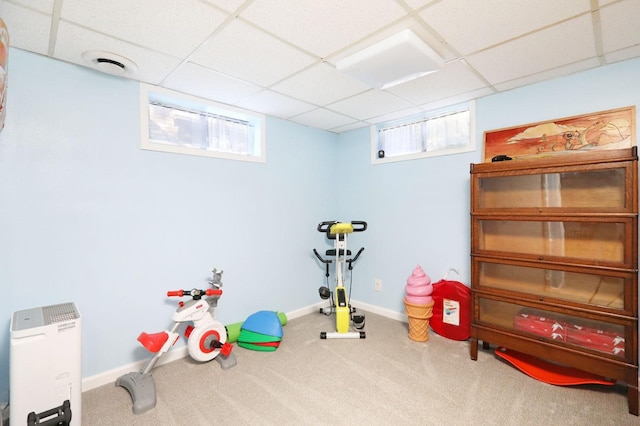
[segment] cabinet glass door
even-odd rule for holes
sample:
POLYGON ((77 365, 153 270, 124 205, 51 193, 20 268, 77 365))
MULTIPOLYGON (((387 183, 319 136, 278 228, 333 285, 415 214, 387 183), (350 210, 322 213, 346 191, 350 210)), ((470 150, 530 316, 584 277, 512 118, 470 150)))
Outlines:
POLYGON ((476 192, 477 196, 475 207, 476 211, 487 209, 531 209, 551 211, 555 209, 579 209, 583 211, 601 211, 605 210, 618 211, 627 211, 632 208, 627 190, 627 167, 618 166, 594 170, 574 171, 566 171, 532 174, 478 176, 476 192))
POLYGON ((478 253, 507 253, 511 256, 534 258, 538 260, 570 260, 574 262, 605 265, 631 265, 631 260, 631 241, 632 223, 631 219, 617 219, 617 221, 575 220, 552 221, 530 220, 520 220, 481 219, 476 221, 473 244, 478 253))
POLYGON ((478 311, 478 324, 490 326, 528 336, 539 340, 571 345, 609 355, 618 358, 627 359, 631 357, 631 350, 627 351, 625 329, 624 325, 573 316, 536 308, 536 309, 514 303, 479 297, 477 301, 478 311))
POLYGON ((501 263, 498 261, 474 259, 477 275, 476 288, 490 290, 494 289, 531 295, 533 300, 540 301, 551 299, 567 301, 621 311, 629 314, 633 311, 631 306, 625 307, 625 288, 633 285, 632 273, 598 270, 577 272, 566 270, 559 266, 553 269, 535 265, 501 263))

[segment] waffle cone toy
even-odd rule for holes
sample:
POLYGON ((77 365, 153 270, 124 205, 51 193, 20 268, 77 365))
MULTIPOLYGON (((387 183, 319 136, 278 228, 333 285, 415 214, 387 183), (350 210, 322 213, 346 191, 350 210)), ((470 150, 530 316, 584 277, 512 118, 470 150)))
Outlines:
POLYGON ((412 340, 422 342, 428 341, 429 321, 433 314, 434 301, 428 304, 416 304, 410 303, 404 300, 405 312, 408 318, 409 332, 409 338, 412 340))

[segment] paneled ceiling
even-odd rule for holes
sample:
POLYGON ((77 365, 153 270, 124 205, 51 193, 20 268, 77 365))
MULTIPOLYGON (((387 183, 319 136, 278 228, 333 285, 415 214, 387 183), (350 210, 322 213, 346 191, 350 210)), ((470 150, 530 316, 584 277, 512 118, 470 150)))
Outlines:
POLYGON ((95 67, 95 51, 105 52, 129 65, 125 77, 256 111, 336 133, 507 90, 640 56, 640 0, 162 0, 0 0, 0 16, 9 27, 10 46, 87 67, 95 67), (405 29, 411 29, 446 61, 443 70, 381 91, 336 70, 336 61, 405 29))

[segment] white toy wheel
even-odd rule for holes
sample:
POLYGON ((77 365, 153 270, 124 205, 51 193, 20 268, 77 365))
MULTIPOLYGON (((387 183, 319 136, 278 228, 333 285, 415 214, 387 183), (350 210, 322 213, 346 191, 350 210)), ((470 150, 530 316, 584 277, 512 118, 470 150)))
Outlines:
POLYGON ((221 344, 225 344, 227 336, 225 327, 219 323, 215 323, 204 327, 198 327, 193 330, 189 336, 187 344, 189 355, 197 361, 204 362, 214 359, 220 353, 220 348, 213 347, 212 343, 217 340, 221 344))

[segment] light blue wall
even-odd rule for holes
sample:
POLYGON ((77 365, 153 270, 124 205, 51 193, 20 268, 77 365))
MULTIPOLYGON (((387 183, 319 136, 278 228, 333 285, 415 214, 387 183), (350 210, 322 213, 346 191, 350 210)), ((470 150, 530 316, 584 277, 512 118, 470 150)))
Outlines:
POLYGON ((205 285, 209 267, 224 268, 225 287, 218 313, 223 324, 240 321, 260 309, 295 310, 318 302, 317 288, 323 281, 323 270, 314 260, 310 248, 324 249, 324 237, 314 229, 320 220, 367 220, 370 229, 350 237, 349 248, 366 247, 355 269, 353 299, 401 313, 405 280, 418 263, 436 281, 451 267, 459 268, 462 282, 469 283, 469 163, 481 161, 483 131, 630 105, 640 105, 640 60, 634 60, 480 99, 477 103, 477 149, 474 153, 370 166, 369 129, 354 130, 338 136, 269 117, 267 124, 267 164, 255 164, 167 154, 139 150, 137 84, 14 49, 10 51, 9 84, 6 127, 0 135, 0 319, 0 402, 8 398, 9 319, 13 311, 49 304, 75 301, 83 316, 83 377, 88 377, 147 357, 135 340, 140 331, 158 331, 165 328, 175 304, 165 298, 165 290, 205 285), (383 292, 374 292, 374 278, 383 280, 383 292))
POLYGON ((360 265, 356 266, 353 299, 394 311, 403 312, 404 286, 413 269, 419 264, 434 282, 444 277, 451 267, 460 271, 460 278, 453 273, 450 278, 458 278, 465 283, 469 283, 469 164, 478 160, 477 152, 370 166, 370 132, 366 129, 353 131, 340 135, 340 149, 343 166, 350 171, 348 189, 341 192, 340 204, 342 217, 349 219, 363 218, 370 225, 367 231, 350 239, 356 246, 363 245, 365 249, 360 265), (382 292, 373 291, 375 278, 382 279, 382 292))
POLYGON ((434 282, 440 279, 452 268, 459 268, 461 281, 468 285, 470 276, 469 165, 482 160, 482 144, 484 131, 633 105, 636 105, 636 123, 640 122, 640 58, 479 99, 476 104, 477 118, 476 126, 477 150, 473 153, 370 166, 370 138, 368 129, 356 130, 339 135, 339 150, 343 169, 350 170, 345 179, 346 189, 340 192, 340 216, 346 219, 364 218, 371 225, 366 232, 351 239, 355 245, 363 244, 366 248, 356 276, 353 298, 359 301, 401 312, 405 281, 416 265, 421 265, 434 282), (374 278, 380 278, 383 283, 383 292, 374 291, 374 278))
POLYGON ((12 48, 10 52, 9 82, 6 125, 0 136, 0 302, 0 401, 7 401, 11 312, 51 304, 75 302, 83 317, 83 377, 92 376, 148 356, 135 340, 141 331, 156 332, 166 328, 177 301, 167 301, 166 290, 206 286, 210 267, 224 268, 224 294, 219 304, 218 318, 225 324, 244 320, 251 313, 264 309, 290 311, 318 302, 316 289, 323 280, 310 250, 319 240, 314 226, 335 209, 330 200, 331 177, 325 173, 337 149, 337 136, 270 117, 267 122, 267 164, 257 164, 139 150, 138 84, 12 48))

